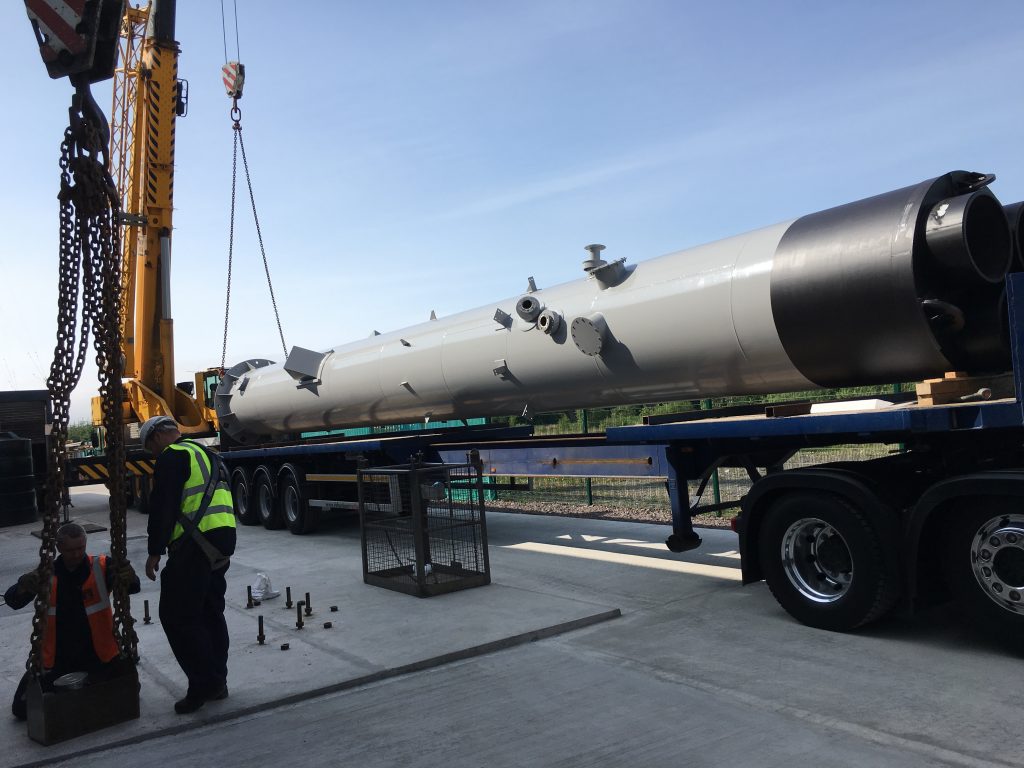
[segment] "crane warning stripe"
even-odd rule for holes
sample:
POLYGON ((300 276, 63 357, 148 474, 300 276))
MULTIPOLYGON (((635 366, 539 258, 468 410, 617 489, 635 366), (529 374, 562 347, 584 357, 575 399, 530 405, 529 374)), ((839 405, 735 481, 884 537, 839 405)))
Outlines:
POLYGON ((84 51, 86 47, 85 39, 75 31, 75 27, 82 21, 82 12, 84 8, 84 0, 69 0, 53 5, 43 0, 26 0, 27 9, 38 20, 41 31, 50 39, 48 45, 40 47, 56 50, 65 48, 75 55, 84 51), (63 45, 54 45, 56 41, 63 45))
POLYGON ((80 475, 84 474, 88 478, 92 479, 97 480, 101 479, 100 475, 90 467, 85 465, 80 465, 78 468, 80 475))

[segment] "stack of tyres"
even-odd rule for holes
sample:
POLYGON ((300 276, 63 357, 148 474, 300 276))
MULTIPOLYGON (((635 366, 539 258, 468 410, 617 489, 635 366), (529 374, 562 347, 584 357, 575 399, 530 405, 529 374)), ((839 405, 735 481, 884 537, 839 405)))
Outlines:
POLYGON ((38 519, 32 453, 32 440, 16 437, 12 433, 0 434, 0 527, 33 522, 38 519))

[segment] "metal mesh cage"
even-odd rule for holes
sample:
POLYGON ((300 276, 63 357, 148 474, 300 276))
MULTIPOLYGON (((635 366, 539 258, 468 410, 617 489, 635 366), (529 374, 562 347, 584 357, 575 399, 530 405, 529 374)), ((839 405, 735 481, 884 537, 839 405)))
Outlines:
POLYGON ((358 471, 358 485, 364 582, 423 597, 488 584, 490 577, 481 473, 474 465, 413 464, 365 469, 358 471))

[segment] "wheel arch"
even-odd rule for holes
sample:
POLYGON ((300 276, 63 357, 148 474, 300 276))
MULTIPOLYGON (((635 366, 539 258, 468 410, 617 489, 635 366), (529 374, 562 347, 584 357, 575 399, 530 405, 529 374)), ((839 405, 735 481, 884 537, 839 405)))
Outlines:
POLYGON ((904 543, 907 572, 907 595, 916 596, 922 568, 921 549, 922 542, 927 540, 929 535, 937 532, 943 521, 943 516, 959 500, 974 497, 1018 497, 1024 500, 1024 471, 993 471, 956 476, 942 480, 929 487, 920 497, 909 513, 904 543))
MULTIPOLYGON (((896 545, 900 542, 900 527, 897 517, 872 488, 869 478, 849 470, 834 468, 808 468, 790 470, 769 475, 758 481, 743 500, 737 528, 739 535, 743 585, 764 579, 757 543, 765 513, 775 501, 789 492, 801 490, 826 491, 842 497, 862 510, 883 540, 887 539, 896 545)), ((900 574, 898 546, 883 547, 887 568, 894 574, 900 574)))

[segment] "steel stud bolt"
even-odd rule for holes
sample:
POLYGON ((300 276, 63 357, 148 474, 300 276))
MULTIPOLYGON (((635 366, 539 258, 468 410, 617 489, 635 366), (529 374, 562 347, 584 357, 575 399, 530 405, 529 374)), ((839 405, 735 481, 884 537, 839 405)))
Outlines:
POLYGON ((310 597, 310 593, 306 591, 305 596, 305 616, 309 618, 312 614, 311 602, 310 597))
POLYGON ((302 617, 304 601, 299 601, 296 605, 296 628, 300 630, 303 628, 303 615, 302 617))
POLYGON ((293 606, 291 592, 291 588, 289 585, 286 589, 286 600, 285 607, 290 610, 293 606))
POLYGON ((249 609, 253 608, 254 606, 252 594, 252 589, 251 585, 246 587, 247 593, 247 603, 246 608, 249 609))
POLYGON ((258 617, 258 631, 257 638, 258 644, 263 645, 265 641, 264 626, 264 618, 261 614, 258 617))
POLYGON ((145 599, 144 604, 144 616, 143 618, 144 624, 151 624, 151 618, 149 610, 149 601, 145 599))

